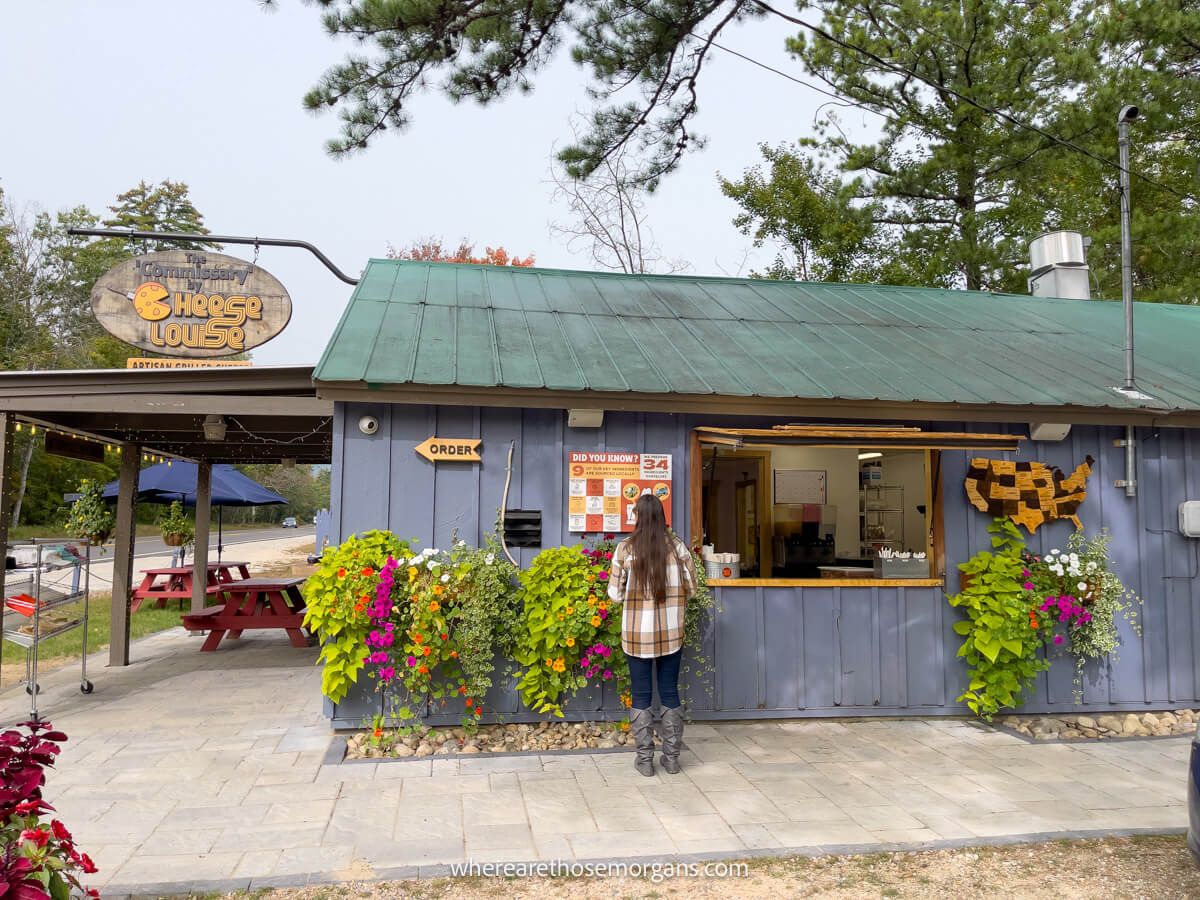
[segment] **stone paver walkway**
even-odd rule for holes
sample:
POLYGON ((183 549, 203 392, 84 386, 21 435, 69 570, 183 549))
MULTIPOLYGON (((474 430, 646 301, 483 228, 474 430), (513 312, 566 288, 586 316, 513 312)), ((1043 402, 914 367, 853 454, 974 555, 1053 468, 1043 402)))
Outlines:
MULTIPOLYGON (((423 759, 329 765, 324 760, 333 737, 322 715, 315 650, 295 650, 280 637, 249 636, 202 655, 196 639, 176 629, 137 642, 129 669, 91 668, 97 691, 85 698, 77 690, 77 667, 44 677, 42 713, 71 736, 46 795, 102 869, 94 883, 107 895, 163 887, 215 890, 274 884, 442 873, 453 862, 678 858, 682 855, 742 856, 766 852, 893 848, 1086 832, 1175 831, 1185 828, 1186 737, 1083 744, 1035 744, 958 719, 753 722, 694 724, 687 727, 683 775, 645 778, 633 772, 631 753, 423 759)), ((24 693, 10 688, 0 694, 0 722, 18 722, 29 708, 24 693)))

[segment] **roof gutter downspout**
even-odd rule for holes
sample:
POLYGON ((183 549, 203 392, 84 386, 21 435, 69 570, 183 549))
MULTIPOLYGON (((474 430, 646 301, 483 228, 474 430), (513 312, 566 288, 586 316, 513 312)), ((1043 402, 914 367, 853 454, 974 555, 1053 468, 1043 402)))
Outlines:
MULTIPOLYGON (((1125 323, 1125 340, 1124 357, 1125 367, 1123 391, 1134 397, 1138 392, 1134 375, 1134 342, 1131 243, 1131 194, 1129 160, 1130 156, 1129 123, 1138 117, 1138 107, 1125 105, 1120 111, 1118 117, 1118 137, 1120 176, 1121 262, 1121 281, 1125 323)), ((1126 471, 1124 485, 1126 497, 1133 498, 1137 492, 1134 428, 1129 424, 1126 428, 1125 446, 1126 471)))

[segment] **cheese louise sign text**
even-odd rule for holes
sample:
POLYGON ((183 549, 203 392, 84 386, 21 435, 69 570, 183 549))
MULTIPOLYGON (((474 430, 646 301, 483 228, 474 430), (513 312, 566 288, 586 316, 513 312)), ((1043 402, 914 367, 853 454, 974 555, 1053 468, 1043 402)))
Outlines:
POLYGON ((667 523, 671 524, 672 502, 672 458, 670 454, 647 454, 615 452, 571 451, 568 455, 568 506, 569 532, 606 533, 632 532, 634 525, 633 508, 641 494, 651 493, 659 498, 663 505, 667 523))
POLYGON ((275 277, 252 262, 205 251, 163 251, 136 256, 117 264, 97 280, 91 292, 92 309, 99 323, 114 336, 138 348, 167 356, 202 358, 226 356, 247 351, 276 337, 290 321, 292 306, 289 294, 275 277))

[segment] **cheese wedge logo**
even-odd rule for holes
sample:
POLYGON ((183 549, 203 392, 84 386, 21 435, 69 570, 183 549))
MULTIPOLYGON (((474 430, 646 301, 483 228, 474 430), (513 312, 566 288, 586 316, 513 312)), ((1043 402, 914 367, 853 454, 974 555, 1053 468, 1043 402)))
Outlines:
POLYGON ((160 321, 170 315, 171 311, 170 305, 163 302, 170 294, 161 283, 151 281, 141 284, 132 295, 132 300, 136 312, 141 319, 152 322, 160 321))

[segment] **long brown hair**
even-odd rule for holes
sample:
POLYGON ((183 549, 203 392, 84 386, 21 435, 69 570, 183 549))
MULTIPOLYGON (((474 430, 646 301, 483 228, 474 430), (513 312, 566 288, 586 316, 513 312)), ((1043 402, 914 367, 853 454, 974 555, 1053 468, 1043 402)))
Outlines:
POLYGON ((665 602, 667 585, 666 568, 670 552, 668 532, 662 502, 653 494, 642 494, 635 504, 636 521, 634 531, 629 539, 632 556, 632 583, 638 587, 656 603, 665 602))

